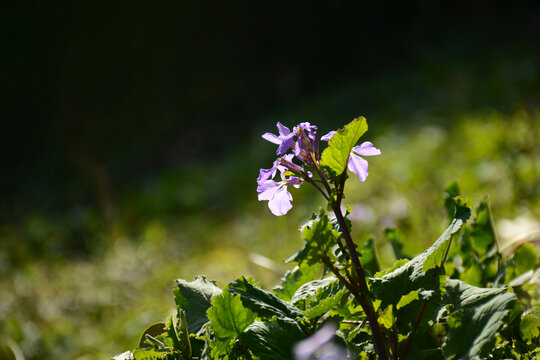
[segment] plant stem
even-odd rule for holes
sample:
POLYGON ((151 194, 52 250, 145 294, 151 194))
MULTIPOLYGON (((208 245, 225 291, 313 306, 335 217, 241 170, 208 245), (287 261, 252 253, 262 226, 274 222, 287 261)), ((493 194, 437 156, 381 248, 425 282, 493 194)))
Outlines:
POLYGON ((381 330, 378 323, 377 317, 370 299, 364 295, 369 292, 365 278, 365 274, 361 265, 358 254, 355 247, 351 236, 340 208, 340 201, 342 197, 343 186, 339 191, 338 200, 333 209, 339 224, 346 243, 347 248, 349 252, 352 263, 358 278, 357 280, 360 287, 360 293, 358 297, 356 297, 367 316, 372 333, 374 344, 380 360, 388 360, 388 355, 382 336, 381 330))
POLYGON ((374 342, 375 348, 380 360, 388 360, 388 355, 373 305, 370 298, 365 295, 370 293, 365 278, 365 273, 359 259, 359 255, 355 247, 344 217, 341 210, 341 203, 344 193, 344 188, 346 177, 346 171, 341 176, 339 184, 336 184, 338 191, 336 200, 333 206, 333 210, 340 227, 355 272, 358 278, 357 280, 360 290, 360 295, 356 297, 365 313, 371 329, 374 342))

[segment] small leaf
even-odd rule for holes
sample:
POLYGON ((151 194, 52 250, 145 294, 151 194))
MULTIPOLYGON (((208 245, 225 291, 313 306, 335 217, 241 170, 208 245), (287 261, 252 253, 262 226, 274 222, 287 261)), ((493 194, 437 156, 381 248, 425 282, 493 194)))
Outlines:
POLYGON ((297 289, 304 284, 314 279, 320 268, 319 264, 311 266, 295 267, 292 271, 288 271, 282 279, 280 285, 272 289, 275 294, 281 299, 286 301, 290 301, 294 295, 297 289))
POLYGON ((147 327, 143 332, 140 337, 138 348, 143 348, 146 342, 146 335, 150 335, 154 337, 156 337, 161 334, 165 332, 167 328, 167 324, 163 322, 158 322, 147 327))
POLYGON ((412 302, 412 301, 420 299, 419 298, 419 290, 414 290, 412 291, 406 295, 403 296, 399 301, 396 306, 397 311, 398 310, 412 302))
POLYGON ((198 276, 194 281, 190 282, 181 279, 175 280, 176 288, 174 289, 175 301, 178 308, 184 310, 186 313, 187 325, 189 329, 190 333, 198 333, 201 329, 208 321, 206 314, 207 310, 211 305, 211 302, 213 298, 221 293, 221 289, 212 282, 207 281, 204 276, 198 276))
POLYGON ((328 147, 324 150, 321 156, 321 165, 331 170, 335 176, 339 176, 346 170, 350 153, 360 138, 368 129, 367 121, 363 116, 355 119, 344 127, 336 132, 328 143, 328 147))
POLYGON ((450 246, 450 242, 453 234, 460 230, 460 229, 471 215, 472 199, 460 196, 454 198, 455 204, 455 216, 450 226, 437 241, 438 245, 426 258, 423 267, 424 272, 428 271, 429 269, 442 267, 446 258, 450 246))
POLYGON ((297 308, 291 304, 282 300, 272 293, 256 286, 248 279, 243 277, 230 283, 227 287, 231 294, 238 295, 245 307, 250 309, 260 317, 269 319, 273 317, 294 319, 298 317, 304 317, 303 313, 297 308))
POLYGON ((540 336, 540 317, 534 314, 526 314, 521 318, 520 327, 520 332, 523 339, 527 342, 532 343, 533 339, 538 339, 540 336))
POLYGON ((536 266, 538 255, 538 251, 535 246, 530 243, 524 243, 515 250, 514 255, 514 260, 516 264, 516 275, 520 275, 526 272, 535 268, 536 266))
POLYGON ((402 233, 398 230, 394 228, 385 228, 383 231, 386 238, 390 243, 394 252, 396 259, 400 259, 407 258, 402 251, 404 244, 404 237, 402 233))
POLYGON ((331 221, 322 209, 317 213, 319 214, 313 213, 310 221, 303 225, 300 229, 302 237, 305 241, 304 248, 284 262, 296 262, 299 266, 321 264, 323 255, 324 256, 330 257, 331 248, 336 244, 336 240, 339 236, 339 233, 335 230, 331 221))
POLYGON ((474 286, 482 286, 483 284, 482 280, 483 272, 481 267, 478 263, 474 262, 466 269, 460 274, 460 280, 461 280, 465 282, 474 286))
POLYGON ((376 250, 373 238, 370 237, 363 245, 361 249, 361 254, 360 261, 362 266, 369 276, 376 273, 380 270, 379 265, 377 259, 376 250))

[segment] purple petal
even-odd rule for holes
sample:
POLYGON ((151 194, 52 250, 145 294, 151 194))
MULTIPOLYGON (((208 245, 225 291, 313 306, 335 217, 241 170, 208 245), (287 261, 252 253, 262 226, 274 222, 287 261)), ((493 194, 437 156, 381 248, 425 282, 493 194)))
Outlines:
POLYGON ((274 168, 266 169, 260 169, 260 173, 258 178, 257 179, 257 183, 259 186, 261 185, 269 179, 274 177, 276 173, 276 167, 272 167, 274 168))
POLYGON ((360 181, 365 181, 368 175, 368 164, 367 160, 364 159, 357 155, 353 153, 351 153, 348 163, 348 169, 352 172, 359 176, 360 181))
POLYGON ((366 156, 373 156, 380 155, 381 153, 380 149, 375 148, 371 142, 365 142, 360 145, 353 148, 352 151, 359 155, 366 156))
POLYGON ((330 140, 336 132, 337 131, 330 131, 330 132, 322 136, 321 139, 323 141, 330 141, 330 140))
POLYGON ((268 132, 262 135, 262 138, 272 143, 277 144, 281 144, 282 141, 280 139, 277 135, 268 132))
POLYGON ((258 194, 258 199, 259 201, 270 200, 274 198, 276 192, 279 190, 280 184, 272 180, 269 180, 258 186, 257 190, 258 194))
POLYGON ((290 133, 289 135, 280 138, 281 142, 276 152, 277 154, 278 155, 283 154, 288 151, 288 149, 292 146, 293 142, 294 133, 290 133))
POLYGON ((286 214, 292 207, 291 200, 292 202, 292 195, 288 192, 286 187, 284 186, 276 191, 272 199, 269 201, 268 206, 271 211, 274 215, 279 216, 286 214))
POLYGON ((283 125, 279 122, 278 121, 277 126, 279 132, 280 138, 289 135, 291 133, 290 129, 283 125))

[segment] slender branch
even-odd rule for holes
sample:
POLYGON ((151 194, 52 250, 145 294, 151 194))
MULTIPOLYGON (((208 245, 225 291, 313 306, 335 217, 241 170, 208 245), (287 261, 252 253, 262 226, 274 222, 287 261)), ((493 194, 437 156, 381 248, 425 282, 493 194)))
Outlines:
POLYGON ((328 195, 326 195, 322 189, 315 183, 315 181, 306 176, 305 181, 309 183, 315 187, 323 196, 328 202, 329 199, 328 195))

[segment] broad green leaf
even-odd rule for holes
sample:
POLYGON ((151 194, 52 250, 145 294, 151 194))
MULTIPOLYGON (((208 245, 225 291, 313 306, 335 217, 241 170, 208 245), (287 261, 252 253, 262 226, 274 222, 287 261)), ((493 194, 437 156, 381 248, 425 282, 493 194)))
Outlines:
POLYGON ((355 119, 344 127, 336 132, 328 143, 328 147, 322 152, 320 164, 324 167, 326 167, 332 171, 335 176, 339 176, 346 170, 350 153, 360 138, 368 129, 367 121, 363 116, 355 119))
POLYGON ((296 323, 280 321, 276 323, 272 323, 256 321, 247 328, 242 335, 244 341, 256 357, 267 360, 283 360, 292 359, 292 354, 291 350, 294 344, 306 337, 296 323))
POLYGON ((281 299, 285 301, 290 301, 294 295, 297 289, 304 284, 314 279, 319 271, 321 265, 317 265, 300 267, 296 266, 292 271, 288 271, 282 279, 280 285, 272 289, 274 293, 281 299))
POLYGON ((303 313, 297 308, 291 304, 282 300, 271 292, 262 289, 256 286, 248 279, 243 277, 230 283, 227 287, 231 294, 237 295, 241 296, 239 298, 245 307, 250 309, 260 317, 269 319, 275 316, 279 318, 287 318, 294 319, 298 317, 304 317, 303 313))
POLYGON ((515 269, 516 275, 520 275, 536 267, 537 260, 538 256, 538 251, 535 246, 530 243, 524 243, 517 248, 514 253, 514 260, 516 264, 516 268, 515 269))
POLYGON ((455 355, 457 359, 478 359, 485 358, 493 348, 495 344, 496 336, 506 314, 513 308, 516 298, 515 294, 508 292, 504 289, 496 289, 478 288, 464 283, 458 280, 448 280, 445 298, 452 307, 452 312, 447 320, 448 330, 448 335, 443 348, 446 357, 455 355))
POLYGON ((212 356, 220 356, 229 351, 233 340, 237 338, 248 326, 252 324, 256 317, 256 314, 242 304, 240 297, 232 295, 226 287, 221 294, 213 298, 211 302, 211 306, 207 311, 207 316, 210 321, 210 326, 216 340, 215 346, 212 352, 212 356))
POLYGON ((479 303, 483 302, 492 297, 507 291, 505 288, 479 288, 468 284, 462 281, 453 279, 448 279, 446 283, 445 299, 445 303, 452 305, 454 309, 460 309, 464 307, 469 307, 479 303))
POLYGON ((450 225, 434 244, 424 252, 398 268, 380 277, 371 278, 372 289, 377 299, 382 301, 381 305, 382 309, 391 304, 396 305, 403 296, 415 290, 424 289, 438 288, 439 284, 439 273, 438 269, 441 267, 451 239, 454 233, 458 232, 470 215, 470 206, 468 201, 457 200, 456 216, 450 225))
POLYGON ((221 289, 212 282, 206 280, 205 276, 198 276, 194 281, 190 282, 181 279, 175 280, 176 286, 174 290, 175 302, 178 308, 184 310, 186 313, 187 326, 191 334, 192 333, 198 333, 201 329, 208 321, 206 313, 211 304, 212 299, 221 293, 221 289))
POLYGON ((320 264, 322 261, 321 259, 323 255, 328 257, 330 256, 331 248, 336 244, 336 240, 339 236, 339 233, 334 229, 331 221, 322 209, 317 213, 319 214, 313 213, 310 221, 303 225, 300 229, 302 237, 305 241, 304 248, 284 262, 296 262, 299 266, 320 264))

